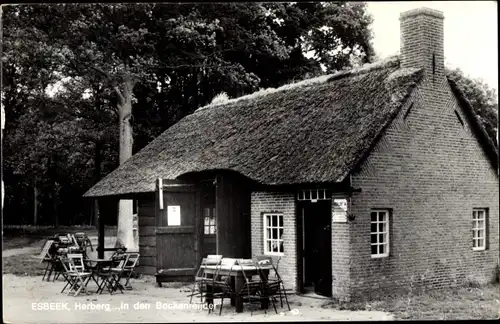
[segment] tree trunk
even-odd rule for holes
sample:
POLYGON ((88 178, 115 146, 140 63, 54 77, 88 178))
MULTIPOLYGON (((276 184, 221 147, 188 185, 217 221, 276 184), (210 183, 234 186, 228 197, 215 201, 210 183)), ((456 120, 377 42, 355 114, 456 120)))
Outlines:
MULTIPOLYGON (((97 140, 95 144, 94 161, 95 165, 94 174, 94 184, 95 184, 100 180, 101 174, 102 154, 102 150, 103 144, 101 141, 97 140)), ((96 221, 96 217, 93 211, 90 214, 90 225, 92 226, 96 221)))
POLYGON ((38 216, 38 197, 37 186, 36 175, 33 179, 33 196, 34 200, 33 205, 33 225, 37 226, 38 216))
MULTIPOLYGON (((123 93, 117 87, 115 90, 118 96, 119 126, 119 162, 120 166, 132 156, 133 137, 132 128, 130 121, 132 114, 132 99, 134 83, 132 80, 123 82, 123 93)), ((136 247, 133 231, 133 204, 132 200, 120 200, 118 208, 118 222, 116 246, 123 246, 127 248, 127 251, 138 251, 138 243, 136 247)))

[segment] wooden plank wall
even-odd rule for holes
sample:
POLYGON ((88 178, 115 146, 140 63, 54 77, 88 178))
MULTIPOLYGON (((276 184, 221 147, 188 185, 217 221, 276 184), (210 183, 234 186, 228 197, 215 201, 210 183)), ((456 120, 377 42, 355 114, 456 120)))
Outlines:
POLYGON ((151 275, 155 275, 157 270, 156 267, 156 236, 155 232, 156 224, 156 214, 155 210, 156 204, 154 193, 149 196, 139 200, 138 217, 139 243, 139 249, 140 257, 138 271, 141 273, 151 275))
POLYGON ((250 237, 251 233, 250 226, 250 191, 246 185, 245 180, 237 175, 232 173, 222 173, 217 175, 216 198, 217 231, 218 253, 225 257, 246 258, 251 258, 251 242, 250 237))

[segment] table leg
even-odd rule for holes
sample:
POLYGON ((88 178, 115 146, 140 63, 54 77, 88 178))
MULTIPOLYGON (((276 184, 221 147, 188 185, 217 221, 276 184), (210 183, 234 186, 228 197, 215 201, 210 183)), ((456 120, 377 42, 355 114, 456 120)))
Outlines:
MULTIPOLYGON (((261 309, 268 309, 269 305, 269 298, 265 298, 261 299, 261 309)), ((267 282, 268 278, 269 271, 263 271, 264 280, 267 282)))
MULTIPOLYGON (((206 284, 206 295, 205 300, 208 306, 209 305, 213 305, 213 286, 210 284, 206 284)), ((210 309, 210 306, 209 307, 210 309)))
MULTIPOLYGON (((235 285, 235 277, 231 276, 230 280, 231 288, 234 292, 237 292, 235 285)), ((231 297, 230 302, 231 306, 235 306, 236 305, 236 301, 234 293, 231 297)))
POLYGON ((234 292, 236 293, 235 298, 236 313, 242 313, 243 311, 243 301, 239 294, 238 294, 244 284, 244 278, 240 276, 236 276, 238 277, 235 277, 235 288, 234 292))

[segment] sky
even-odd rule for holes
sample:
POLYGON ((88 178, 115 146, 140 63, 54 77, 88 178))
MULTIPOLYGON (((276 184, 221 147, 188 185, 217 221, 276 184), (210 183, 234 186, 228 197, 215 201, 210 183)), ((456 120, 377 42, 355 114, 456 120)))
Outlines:
POLYGON ((374 21, 372 25, 372 29, 374 36, 373 43, 376 52, 382 59, 399 51, 400 42, 399 25, 399 16, 401 12, 422 7, 427 7, 442 11, 444 15, 444 53, 446 66, 453 68, 458 66, 467 75, 474 78, 482 78, 489 86, 498 90, 498 38, 497 3, 493 1, 408 1, 400 2, 368 2, 368 11, 372 14, 374 21))

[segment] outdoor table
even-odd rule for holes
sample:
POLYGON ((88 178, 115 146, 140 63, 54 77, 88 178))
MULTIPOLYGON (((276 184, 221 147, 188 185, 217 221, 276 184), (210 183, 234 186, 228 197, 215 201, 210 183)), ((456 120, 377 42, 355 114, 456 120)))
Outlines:
MULTIPOLYGON (((236 294, 231 300, 231 305, 236 306, 236 312, 239 313, 243 312, 243 301, 237 293, 239 292, 245 283, 245 277, 243 274, 243 270, 248 278, 258 274, 260 269, 266 280, 272 266, 262 266, 259 268, 253 265, 241 265, 227 266, 223 265, 219 266, 213 265, 202 265, 201 268, 203 268, 205 273, 213 276, 217 272, 219 276, 231 276, 231 287, 236 294)), ((213 299, 208 291, 206 299, 207 304, 213 304, 213 299)), ((263 309, 268 307, 268 301, 262 300, 261 305, 263 309)))

